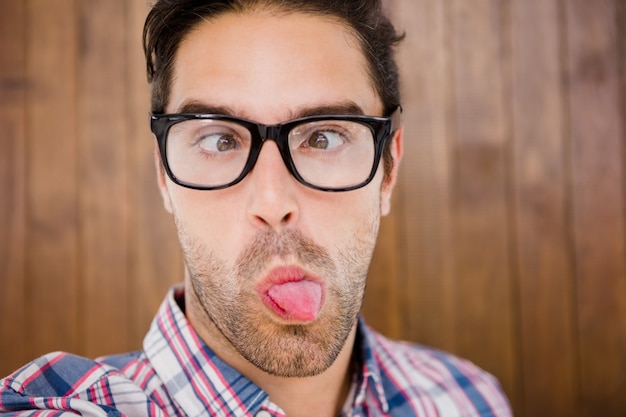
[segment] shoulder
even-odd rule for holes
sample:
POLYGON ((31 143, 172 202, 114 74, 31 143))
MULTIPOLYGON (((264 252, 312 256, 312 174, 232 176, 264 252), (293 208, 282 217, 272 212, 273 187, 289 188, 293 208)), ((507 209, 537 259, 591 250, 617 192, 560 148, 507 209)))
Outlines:
POLYGON ((383 386, 387 396, 391 395, 395 398, 401 398, 405 402, 430 402, 439 410, 473 410, 474 414, 462 414, 474 416, 511 416, 509 404, 496 378, 468 361, 443 351, 413 343, 391 340, 369 329, 373 354, 379 368, 383 386))
POLYGON ((145 404, 147 399, 142 391, 114 365, 124 365, 124 359, 132 360, 132 356, 111 357, 111 364, 93 360, 62 352, 55 352, 41 357, 23 367, 0 381, 0 411, 51 410, 82 412, 88 410, 94 415, 121 415, 117 412, 112 412, 116 402, 123 401, 130 404, 145 404))
POLYGON ((469 361, 443 351, 433 348, 409 342, 393 340, 373 331, 371 333, 373 353, 381 366, 381 370, 409 369, 426 375, 434 381, 440 384, 451 378, 457 378, 484 379, 489 382, 497 383, 496 379, 469 361))
POLYGON ((9 376, 2 381, 2 387, 9 387, 19 392, 31 395, 49 396, 56 395, 64 396, 80 390, 98 380, 116 371, 114 368, 89 359, 62 352, 54 352, 41 357, 26 365, 9 376))

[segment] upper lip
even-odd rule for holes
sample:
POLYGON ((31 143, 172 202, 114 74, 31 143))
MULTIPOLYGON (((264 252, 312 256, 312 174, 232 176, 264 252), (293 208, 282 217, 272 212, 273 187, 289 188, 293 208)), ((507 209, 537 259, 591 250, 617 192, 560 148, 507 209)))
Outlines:
POLYGON ((278 266, 271 269, 259 282, 256 286, 257 291, 262 294, 266 294, 273 286, 291 282, 296 282, 306 280, 322 284, 322 280, 318 277, 312 274, 301 267, 296 265, 287 265, 283 266, 278 266))

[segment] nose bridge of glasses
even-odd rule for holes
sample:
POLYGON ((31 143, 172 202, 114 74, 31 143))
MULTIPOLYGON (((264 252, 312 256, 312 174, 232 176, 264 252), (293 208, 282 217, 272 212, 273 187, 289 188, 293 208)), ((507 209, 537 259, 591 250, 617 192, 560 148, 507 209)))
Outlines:
POLYGON ((258 149, 259 154, 262 150, 264 143, 269 140, 274 142, 279 152, 284 163, 288 170, 292 175, 296 175, 294 171, 293 162, 289 153, 288 145, 285 140, 280 137, 284 126, 281 124, 269 125, 257 124, 259 136, 261 140, 258 149))
POLYGON ((281 137, 281 133, 283 126, 282 124, 270 125, 257 124, 259 136, 261 140, 257 149, 260 154, 264 143, 268 140, 272 141, 275 143, 284 162, 289 171, 293 174, 293 163, 289 154, 288 146, 281 137))
POLYGON ((278 144, 279 144, 278 136, 280 135, 281 125, 267 125, 259 124, 257 125, 260 138, 264 142, 267 140, 272 140, 278 144))

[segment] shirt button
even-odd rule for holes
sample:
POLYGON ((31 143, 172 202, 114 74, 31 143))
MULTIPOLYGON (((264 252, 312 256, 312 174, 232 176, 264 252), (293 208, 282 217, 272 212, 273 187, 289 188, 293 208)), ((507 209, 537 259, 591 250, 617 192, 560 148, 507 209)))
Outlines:
POLYGON ((255 417, 272 417, 272 416, 268 411, 262 410, 257 413, 256 413, 255 417))

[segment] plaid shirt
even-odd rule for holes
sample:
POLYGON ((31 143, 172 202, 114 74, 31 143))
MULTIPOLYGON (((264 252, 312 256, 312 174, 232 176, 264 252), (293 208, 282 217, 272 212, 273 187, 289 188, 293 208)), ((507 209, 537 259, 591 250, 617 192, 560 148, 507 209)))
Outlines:
MULTIPOLYGON (((59 416, 65 413, 95 416, 284 416, 284 412, 272 402, 264 391, 224 362, 205 345, 190 325, 179 306, 184 296, 181 289, 172 289, 161 306, 145 339, 143 351, 103 358, 94 361, 64 353, 52 353, 33 362, 0 381, 0 412, 23 416, 59 416)), ((456 416, 460 417, 489 416, 505 417, 511 415, 508 403, 494 378, 469 363, 439 351, 412 344, 391 341, 370 329, 360 320, 356 349, 360 371, 355 375, 352 393, 343 414, 353 416, 456 416)))

